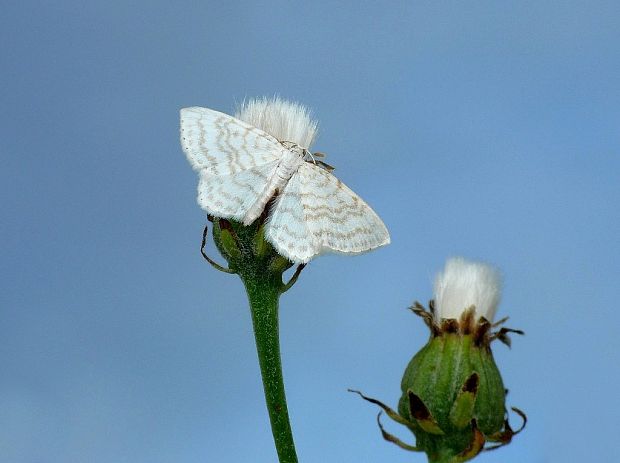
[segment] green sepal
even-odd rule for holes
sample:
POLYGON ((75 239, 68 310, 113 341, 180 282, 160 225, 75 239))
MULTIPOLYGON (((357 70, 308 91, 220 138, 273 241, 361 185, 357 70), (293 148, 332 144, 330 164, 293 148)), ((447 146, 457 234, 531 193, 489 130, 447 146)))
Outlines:
POLYGON ((255 235, 254 240, 254 246, 255 252, 257 257, 261 258, 265 256, 269 250, 270 246, 265 239, 265 229, 264 225, 261 225, 255 235))
POLYGON ((468 378, 458 394, 452 406, 449 417, 451 423, 457 428, 461 429, 467 426, 473 418, 479 379, 479 375, 475 372, 468 378))
POLYGON ((409 407, 410 415, 423 430, 434 435, 443 435, 444 432, 435 419, 428 408, 424 403, 421 398, 408 389, 407 393, 409 401, 409 407))
POLYGON ((223 253, 229 258, 226 260, 236 260, 241 257, 241 253, 238 247, 235 239, 232 233, 227 229, 221 229, 219 238, 220 238, 222 249, 223 247, 223 253))
POLYGON ((475 419, 471 419, 471 424, 473 435, 470 442, 469 446, 464 450, 453 458, 453 463, 462 463, 470 460, 477 456, 483 449, 486 441, 485 437, 482 433, 478 428, 475 419))
MULTIPOLYGON (((404 418, 391 408, 380 401, 376 399, 365 396, 364 394, 357 390, 350 389, 347 391, 352 392, 357 394, 365 400, 369 402, 377 405, 382 408, 389 417, 396 422, 400 424, 408 426, 412 426, 413 424, 412 422, 404 418)), ((382 429, 382 426, 379 427, 382 429)))
POLYGON ((269 266, 269 270, 274 273, 282 273, 288 269, 293 265, 291 261, 284 257, 278 255, 272 259, 269 266))

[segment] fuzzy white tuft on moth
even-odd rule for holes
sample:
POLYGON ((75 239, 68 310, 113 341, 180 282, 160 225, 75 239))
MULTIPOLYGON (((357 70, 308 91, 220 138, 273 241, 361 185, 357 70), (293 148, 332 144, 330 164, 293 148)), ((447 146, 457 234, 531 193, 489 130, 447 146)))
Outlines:
POLYGON ((378 215, 358 196, 332 174, 325 164, 318 162, 308 149, 316 133, 317 123, 311 119, 308 109, 301 105, 276 98, 251 100, 243 104, 237 115, 246 121, 207 108, 193 107, 181 109, 181 144, 189 162, 199 175, 198 204, 213 217, 236 220, 248 226, 261 216, 271 201, 265 225, 265 237, 279 253, 294 263, 306 263, 315 256, 328 252, 351 254, 363 253, 390 243, 389 233, 378 215))
POLYGON ((501 298, 501 276, 498 269, 485 263, 469 261, 460 257, 455 257, 447 260, 444 270, 436 276, 434 287, 435 317, 438 322, 442 319, 459 319, 462 313, 473 305, 475 309, 476 319, 483 317, 492 322, 501 298))

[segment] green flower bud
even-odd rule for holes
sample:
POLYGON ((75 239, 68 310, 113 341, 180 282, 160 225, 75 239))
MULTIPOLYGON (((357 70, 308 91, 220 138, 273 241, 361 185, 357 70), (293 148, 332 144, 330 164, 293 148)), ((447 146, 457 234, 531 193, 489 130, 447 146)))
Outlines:
POLYGON ((209 220, 213 223, 213 238, 216 246, 222 256, 228 263, 228 271, 239 274, 243 279, 259 276, 280 281, 279 285, 283 290, 285 285, 281 282, 282 274, 293 265, 291 261, 280 255, 264 237, 264 227, 263 220, 259 219, 251 225, 245 226, 238 222, 209 216, 209 220))
MULTIPOLYGON (((408 427, 415 435, 416 445, 412 446, 387 433, 379 423, 384 438, 408 450, 425 452, 430 462, 457 463, 470 460, 483 450, 490 450, 509 443, 516 432, 509 426, 505 404, 506 390, 491 351, 491 344, 496 338, 510 346, 509 332, 524 334, 518 330, 503 328, 493 331, 507 319, 494 324, 483 315, 494 314, 499 298, 499 279, 496 272, 486 265, 450 260, 444 274, 439 275, 435 286, 435 296, 440 304, 438 311, 433 300, 428 310, 416 302, 411 309, 424 320, 430 331, 428 343, 409 361, 401 382, 401 395, 396 412, 377 400, 363 397, 383 408, 390 418, 408 427), (454 307, 459 295, 464 296, 467 304, 457 318, 445 318, 442 314, 456 314, 454 307), (478 307, 471 302, 478 302, 478 307)), ((512 409, 523 418, 525 426, 525 415, 517 409, 512 409)))

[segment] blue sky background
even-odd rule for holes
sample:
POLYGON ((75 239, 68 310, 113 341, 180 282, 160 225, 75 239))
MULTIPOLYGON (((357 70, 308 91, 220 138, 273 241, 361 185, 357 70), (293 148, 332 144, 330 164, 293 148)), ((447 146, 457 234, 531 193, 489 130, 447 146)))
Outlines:
MULTIPOLYGON (((229 112, 245 97, 278 94, 310 105, 322 124, 315 149, 327 153, 340 178, 368 201, 384 219, 392 234, 391 246, 360 257, 318 257, 304 272, 297 286, 281 300, 282 348, 290 411, 301 462, 424 462, 423 455, 411 455, 383 441, 375 425, 376 408, 345 391, 352 386, 396 406, 404 366, 427 339, 426 328, 404 308, 415 299, 429 300, 434 275, 453 254, 496 263, 505 274, 505 292, 498 316, 511 315, 510 326, 525 329, 526 337, 514 339, 512 351, 497 344, 495 355, 510 393, 508 403, 526 410, 531 422, 507 449, 479 457, 479 462, 549 462, 612 461, 617 458, 620 400, 618 281, 620 273, 620 3, 611 1, 430 2, 38 2, 4 4, 0 18, 0 235, 0 461, 20 463, 113 463, 276 462, 265 409, 246 299, 239 279, 211 270, 197 252, 205 216, 195 203, 196 179, 178 143, 178 109, 195 104, 229 112)), ((412 442, 407 430, 389 424, 389 430, 412 442)))

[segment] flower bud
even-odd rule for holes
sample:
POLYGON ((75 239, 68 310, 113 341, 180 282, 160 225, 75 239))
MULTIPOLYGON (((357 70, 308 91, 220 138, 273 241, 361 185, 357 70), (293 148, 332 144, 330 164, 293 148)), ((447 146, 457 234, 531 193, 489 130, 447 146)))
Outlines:
MULTIPOLYGON (((506 444, 521 430, 513 431, 508 422, 505 402, 506 390, 491 351, 491 344, 496 338, 509 345, 508 333, 524 333, 507 328, 494 329, 507 320, 491 324, 500 296, 500 281, 498 271, 485 264, 468 262, 463 259, 450 259, 443 272, 438 275, 435 284, 435 300, 430 302, 428 309, 416 302, 412 308, 413 312, 422 318, 430 330, 430 337, 427 343, 412 359, 406 368, 401 383, 402 394, 396 412, 378 401, 364 397, 382 407, 392 419, 407 426, 416 436, 416 446, 407 445, 381 428, 384 438, 406 449, 426 452, 430 462, 455 463, 470 460, 483 450, 490 450, 506 444)), ((512 409, 523 418, 525 425, 525 415, 517 409, 512 409)))
POLYGON ((286 258, 277 253, 271 244, 264 238, 264 221, 262 217, 253 224, 246 226, 234 221, 209 216, 209 220, 213 223, 213 239, 220 253, 228 263, 228 269, 233 273, 237 273, 243 278, 261 275, 265 277, 270 275, 277 280, 282 274, 294 264, 286 258))

